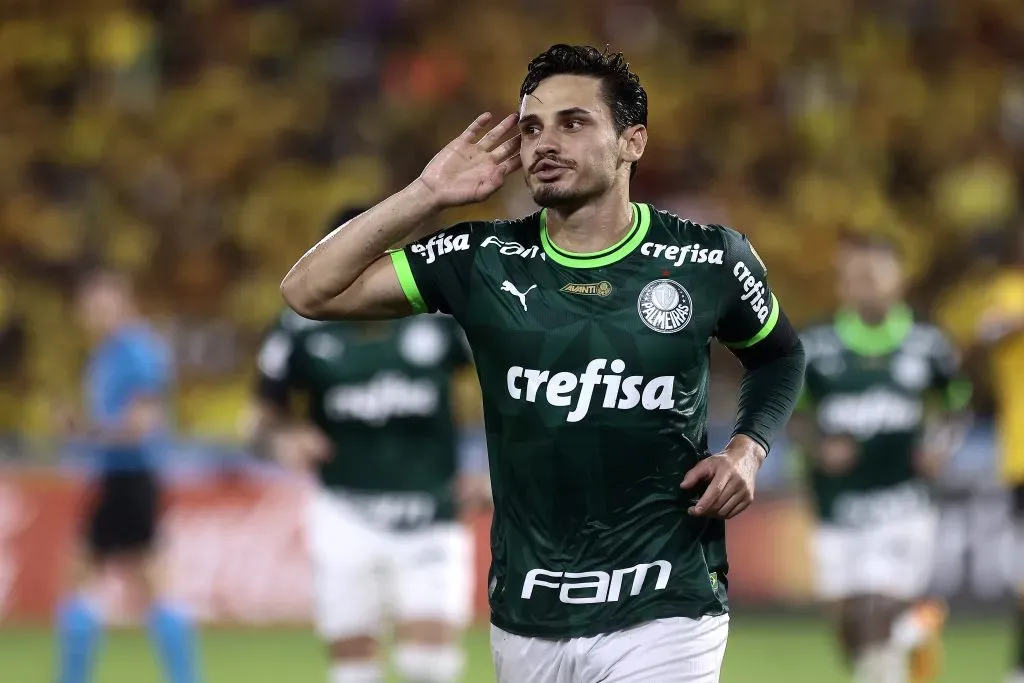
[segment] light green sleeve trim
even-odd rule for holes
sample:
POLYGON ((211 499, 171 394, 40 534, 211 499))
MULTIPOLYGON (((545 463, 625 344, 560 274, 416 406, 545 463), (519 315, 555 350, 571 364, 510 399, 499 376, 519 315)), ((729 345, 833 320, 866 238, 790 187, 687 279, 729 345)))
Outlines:
POLYGON ((958 379, 949 383, 946 389, 945 396, 948 409, 955 412, 965 409, 970 403, 973 393, 973 385, 969 380, 963 379, 958 379))
POLYGON ((745 341, 736 343, 725 343, 724 345, 731 349, 739 349, 748 348, 758 343, 770 334, 776 325, 779 317, 779 304, 773 292, 771 298, 771 312, 768 319, 760 330, 752 337, 745 341))
POLYGON ((391 260, 402 289, 415 314, 427 313, 427 306, 421 294, 410 266, 407 255, 401 248, 390 252, 391 260))

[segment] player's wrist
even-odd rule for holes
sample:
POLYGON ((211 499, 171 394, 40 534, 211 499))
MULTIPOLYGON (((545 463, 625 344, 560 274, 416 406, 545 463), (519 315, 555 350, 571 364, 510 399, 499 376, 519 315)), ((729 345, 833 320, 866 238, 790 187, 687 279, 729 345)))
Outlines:
POLYGON ((758 441, 743 433, 734 435, 726 447, 725 452, 734 457, 741 459, 750 459, 755 462, 759 468, 767 456, 767 450, 758 441))
POLYGON ((428 216, 440 212, 446 208, 449 208, 439 194, 420 175, 402 191, 403 198, 410 202, 411 205, 418 207, 428 216))

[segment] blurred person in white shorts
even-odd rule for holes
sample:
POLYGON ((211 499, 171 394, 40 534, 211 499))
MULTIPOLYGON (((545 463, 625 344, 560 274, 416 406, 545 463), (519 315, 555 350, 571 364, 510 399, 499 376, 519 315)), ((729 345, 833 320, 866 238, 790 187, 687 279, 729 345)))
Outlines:
POLYGON ((879 237, 849 233, 841 241, 838 266, 838 289, 842 305, 831 321, 807 329, 802 336, 807 357, 806 389, 791 428, 807 457, 806 468, 817 521, 812 550, 819 597, 835 608, 840 645, 858 683, 922 683, 936 679, 941 664, 939 636, 946 610, 940 601, 925 599, 933 569, 939 513, 931 500, 929 480, 935 477, 962 436, 971 387, 960 375, 959 354, 939 329, 917 319, 903 300, 903 272, 895 244, 879 237))
MULTIPOLYGON (((286 309, 267 334, 259 354, 253 435, 257 444, 287 466, 315 471, 318 481, 307 511, 307 540, 313 568, 315 621, 318 634, 328 645, 330 662, 329 683, 382 683, 385 669, 379 646, 389 624, 394 624, 392 664, 405 683, 453 683, 460 678, 465 661, 459 640, 472 612, 473 552, 469 531, 458 519, 461 505, 489 504, 485 457, 476 458, 482 465, 471 473, 459 471, 459 432, 453 413, 453 381, 457 373, 472 372, 471 358, 460 329, 450 317, 440 315, 399 322, 314 322, 286 309), (305 398, 304 417, 295 419, 298 399, 305 398)), ((362 211, 355 208, 338 216, 332 228, 362 211)))

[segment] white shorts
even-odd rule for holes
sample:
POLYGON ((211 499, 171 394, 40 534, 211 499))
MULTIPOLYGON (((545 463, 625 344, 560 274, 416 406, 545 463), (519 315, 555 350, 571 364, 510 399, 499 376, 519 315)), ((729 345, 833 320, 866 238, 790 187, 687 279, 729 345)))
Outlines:
POLYGON ((718 683, 727 642, 729 617, 722 615, 695 620, 680 617, 655 620, 632 628, 592 637, 555 640, 517 636, 491 625, 491 644, 498 683, 718 683))
POLYGON ((931 507, 869 525, 859 526, 820 525, 815 533, 813 553, 816 567, 818 596, 826 600, 836 600, 856 595, 874 594, 902 600, 918 599, 927 591, 932 575, 935 559, 938 512, 931 507))
POLYGON ((345 499, 319 488, 310 501, 307 519, 307 538, 314 576, 314 616, 318 634, 324 639, 333 640, 360 635, 377 635, 383 630, 386 615, 396 622, 425 620, 444 622, 462 629, 471 619, 473 562, 471 534, 460 522, 446 522, 411 531, 396 531, 371 525, 345 499))

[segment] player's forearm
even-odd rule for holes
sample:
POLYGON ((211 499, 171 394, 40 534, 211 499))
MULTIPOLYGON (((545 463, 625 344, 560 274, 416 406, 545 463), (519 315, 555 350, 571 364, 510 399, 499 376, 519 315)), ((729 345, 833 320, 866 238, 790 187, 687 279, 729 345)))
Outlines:
POLYGON ((335 230, 305 253, 290 270, 281 283, 282 294, 289 306, 298 313, 313 317, 334 299, 351 287, 363 272, 389 249, 413 236, 441 209, 434 195, 421 181, 417 180, 402 190, 335 230))
POLYGON ((802 345, 794 336, 786 347, 780 348, 777 353, 769 357, 760 357, 757 362, 744 361, 745 371, 741 382, 737 421, 733 433, 749 436, 767 450, 790 419, 802 389, 805 366, 805 359, 802 345))

